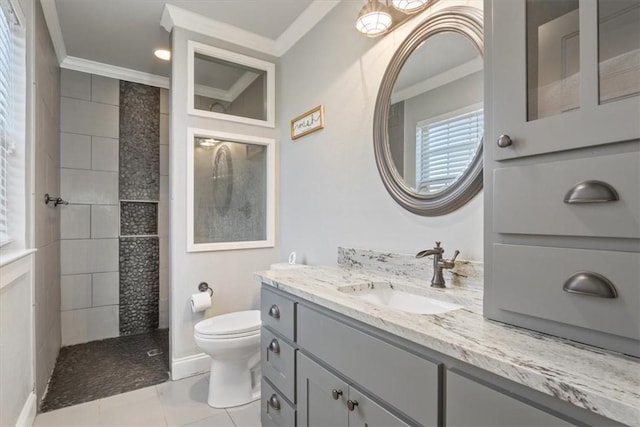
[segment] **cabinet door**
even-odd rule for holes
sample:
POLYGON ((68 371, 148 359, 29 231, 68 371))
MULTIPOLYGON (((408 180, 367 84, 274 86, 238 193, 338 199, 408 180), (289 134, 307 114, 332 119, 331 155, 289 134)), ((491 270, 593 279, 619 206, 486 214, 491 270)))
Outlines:
POLYGON ((506 159, 636 139, 640 138, 640 125, 638 120, 640 109, 640 0, 568 0, 555 2, 531 0, 493 0, 492 5, 492 20, 489 53, 493 89, 489 101, 493 109, 493 130, 494 138, 501 134, 508 135, 514 143, 505 147, 499 147, 495 139, 489 142, 496 160, 506 159))
POLYGON ((349 419, 347 408, 348 385, 328 371, 301 353, 297 351, 297 374, 296 378, 297 384, 297 427, 333 427, 348 426, 349 419))
POLYGON ((350 406, 354 409, 349 412, 349 427, 386 427, 407 426, 409 425, 385 409, 368 398, 351 385, 349 392, 349 400, 358 405, 350 406))
POLYGON ((499 427, 568 426, 572 424, 514 398, 470 379, 449 371, 447 375, 446 400, 446 427, 472 427, 488 426, 499 427))

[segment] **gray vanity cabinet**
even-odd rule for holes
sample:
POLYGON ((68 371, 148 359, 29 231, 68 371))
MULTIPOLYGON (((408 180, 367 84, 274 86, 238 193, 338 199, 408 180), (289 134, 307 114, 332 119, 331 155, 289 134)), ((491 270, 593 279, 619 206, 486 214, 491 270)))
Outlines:
POLYGON ((447 371, 446 401, 446 427, 477 427, 481 426, 508 427, 543 426, 550 427, 569 426, 573 425, 533 406, 486 385, 452 371, 447 371))
POLYGON ((298 400, 298 427, 324 427, 328 426, 337 427, 358 426, 381 427, 408 426, 407 424, 373 401, 368 396, 339 378, 303 354, 298 352, 297 387, 299 391, 298 400))
POLYGON ((484 181, 485 215, 484 236, 485 248, 484 313, 488 318, 640 357, 640 327, 638 321, 640 293, 638 260, 640 253, 640 88, 638 67, 623 65, 640 57, 640 2, 596 0, 553 2, 485 0, 485 136, 484 181))

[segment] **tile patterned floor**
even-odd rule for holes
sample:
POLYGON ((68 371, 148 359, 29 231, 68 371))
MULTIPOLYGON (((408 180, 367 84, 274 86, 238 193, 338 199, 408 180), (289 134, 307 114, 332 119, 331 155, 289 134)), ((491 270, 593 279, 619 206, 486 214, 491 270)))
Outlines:
POLYGON ((168 330, 164 329, 145 334, 126 336, 63 347, 60 352, 49 384, 47 393, 41 405, 41 411, 46 412, 131 391, 165 382, 169 380, 168 347, 168 330), (150 357, 147 352, 154 349, 162 350, 161 354, 150 357))
POLYGON ((225 409, 215 409, 208 406, 207 401, 209 375, 205 374, 176 381, 172 381, 126 393, 40 414, 36 418, 34 427, 92 427, 96 426, 123 427, 196 427, 200 426, 215 427, 260 427, 260 400, 240 407, 225 409))

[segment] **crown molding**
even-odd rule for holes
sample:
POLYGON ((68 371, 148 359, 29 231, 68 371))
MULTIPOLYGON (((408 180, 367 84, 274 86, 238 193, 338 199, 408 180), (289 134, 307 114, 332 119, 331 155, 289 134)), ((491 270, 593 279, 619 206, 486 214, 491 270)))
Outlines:
POLYGON ((342 0, 314 0, 278 38, 277 41, 195 13, 170 4, 165 4, 160 23, 169 33, 175 26, 238 45, 276 57, 280 57, 294 45, 342 0))
POLYGON ((236 27, 169 4, 165 4, 160 23, 169 33, 175 27, 179 27, 214 38, 232 43, 274 56, 277 56, 276 44, 274 40, 256 34, 236 27))
POLYGON ((277 39, 275 43, 278 57, 283 55, 301 39, 308 32, 324 18, 333 8, 339 4, 341 0, 314 0, 296 19, 277 39))
POLYGON ((483 58, 479 57, 455 67, 442 73, 431 77, 399 91, 395 92, 391 97, 391 103, 402 101, 432 90, 438 87, 443 86, 454 81, 483 70, 483 58))
POLYGON ((169 88, 169 78, 157 75, 142 72, 126 68, 111 65, 76 57, 68 56, 59 64, 61 68, 78 71, 111 78, 163 88, 169 88))
POLYGON ((63 37, 56 5, 54 0, 40 0, 42 6, 43 12, 56 55, 59 64, 61 64, 67 56, 65 43, 63 37))

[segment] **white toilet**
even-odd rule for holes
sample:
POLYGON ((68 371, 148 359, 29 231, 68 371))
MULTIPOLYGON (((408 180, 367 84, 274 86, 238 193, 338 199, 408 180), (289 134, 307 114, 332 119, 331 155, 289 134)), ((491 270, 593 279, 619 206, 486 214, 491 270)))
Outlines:
POLYGON ((212 358, 211 366, 208 404, 215 408, 224 408, 242 405, 260 399, 260 380, 259 375, 260 353, 260 331, 261 323, 259 310, 250 310, 225 314, 206 319, 197 323, 195 327, 194 338, 198 347, 212 358))

